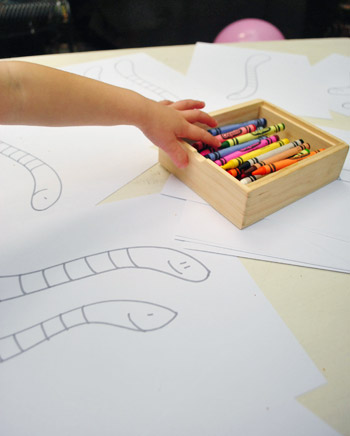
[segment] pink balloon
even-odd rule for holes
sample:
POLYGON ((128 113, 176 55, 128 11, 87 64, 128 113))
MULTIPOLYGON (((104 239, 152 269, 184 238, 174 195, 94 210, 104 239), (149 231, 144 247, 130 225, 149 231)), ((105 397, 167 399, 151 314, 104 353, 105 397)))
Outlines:
POLYGON ((278 40, 285 39, 284 36, 276 26, 262 19, 241 19, 230 24, 220 31, 220 33, 215 37, 214 43, 234 42, 255 41, 259 41, 278 40))

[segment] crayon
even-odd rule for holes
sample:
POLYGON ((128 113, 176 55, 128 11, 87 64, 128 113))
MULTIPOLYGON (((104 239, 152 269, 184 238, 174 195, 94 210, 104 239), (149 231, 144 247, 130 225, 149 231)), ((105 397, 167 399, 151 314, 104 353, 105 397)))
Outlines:
POLYGON ((260 155, 277 148, 287 145, 282 141, 278 141, 261 148, 245 154, 239 157, 233 159, 229 161, 220 168, 225 169, 223 170, 235 168, 242 164, 244 162, 252 158, 260 155))
POLYGON ((258 179, 264 177, 261 175, 251 175, 241 179, 240 182, 244 184, 248 184, 258 179))
POLYGON ((244 134, 253 132, 257 130, 257 129, 256 125, 252 124, 250 124, 250 125, 239 128, 220 135, 216 135, 216 139, 217 138, 222 142, 226 141, 228 139, 239 136, 244 134))
POLYGON ((202 156, 206 156, 210 154, 211 153, 215 152, 215 149, 211 148, 206 148, 199 152, 202 156))
POLYGON ((262 166, 253 172, 252 175, 264 175, 272 173, 291 165, 318 153, 324 150, 324 148, 313 151, 306 149, 299 153, 299 156, 297 155, 290 158, 286 159, 262 166), (303 156, 302 154, 306 152, 307 153, 308 152, 309 153, 303 156))
MULTIPOLYGON (((265 146, 278 141, 274 141, 269 138, 265 139, 267 140, 261 141, 261 143, 257 145, 244 148, 238 151, 234 152, 226 157, 227 161, 243 155, 249 152, 251 152, 259 149, 265 147, 265 146), (229 160, 228 157, 231 156, 229 160)), ((285 145, 289 143, 289 139, 285 138, 280 141, 284 143, 280 146, 285 145)))
MULTIPOLYGON (((255 156, 249 159, 238 166, 237 169, 239 169, 239 175, 243 175, 251 166, 259 162, 260 161, 282 152, 286 150, 293 149, 303 143, 303 139, 299 139, 290 143, 288 143, 279 148, 276 148, 260 155, 259 156, 255 156)), ((234 175, 233 173, 230 174, 234 175)))
MULTIPOLYGON (((230 135, 226 138, 225 138, 221 135, 217 135, 217 137, 221 142, 221 144, 225 142, 228 139, 239 136, 256 131, 256 126, 254 125, 250 125, 243 127, 227 133, 224 135, 230 135)), ((211 149, 212 153, 222 148, 224 149, 229 147, 229 144, 224 144, 224 146, 220 146, 216 148, 213 147, 206 144, 201 141, 198 141, 193 144, 192 145, 200 152, 204 150, 211 149)))
MULTIPOLYGON (((265 146, 273 143, 278 141, 279 137, 276 135, 272 135, 271 137, 267 137, 258 142, 246 147, 236 151, 236 146, 231 147, 233 151, 229 154, 221 158, 214 161, 217 165, 221 166, 227 163, 228 161, 247 153, 261 148, 265 146)), ((287 138, 282 141, 289 142, 287 138)))
POLYGON ((237 167, 237 168, 228 169, 227 172, 233 176, 234 177, 239 178, 243 176, 244 175, 244 171, 246 170, 242 169, 241 169, 237 167))
MULTIPOLYGON (((255 141, 250 145, 245 147, 235 146, 229 148, 233 150, 230 154, 226 154, 222 157, 221 158, 214 161, 217 165, 221 166, 228 162, 230 160, 240 155, 254 150, 278 141, 279 139, 278 135, 273 135, 270 137, 262 137, 259 141, 255 141), (241 153, 241 154, 237 154, 237 153, 241 153)), ((248 144, 248 141, 247 143, 244 144, 248 144)))
POLYGON ((197 141, 191 144, 198 152, 209 149, 210 150, 215 151, 219 148, 214 147, 204 143, 201 141, 197 141))
POLYGON ((263 159, 259 156, 256 163, 248 168, 247 167, 246 174, 247 175, 251 174, 254 170, 255 170, 264 165, 288 158, 293 156, 297 154, 301 151, 305 149, 310 149, 310 145, 306 143, 300 145, 296 147, 291 148, 271 156, 263 159))
POLYGON ((258 138, 264 135, 269 135, 280 132, 281 131, 285 129, 285 127, 284 123, 281 123, 274 125, 263 128, 260 128, 253 132, 233 138, 229 139, 225 141, 221 144, 221 147, 236 145, 253 139, 258 138))
POLYGON ((255 119, 235 124, 230 124, 215 128, 209 129, 208 128, 208 132, 212 134, 214 136, 218 135, 247 126, 251 124, 254 124, 257 128, 261 127, 265 127, 267 122, 265 118, 258 118, 260 119, 255 119))
MULTIPOLYGON (((217 150, 205 156, 208 158, 212 160, 215 160, 225 156, 233 152, 249 146, 252 145, 258 145, 263 139, 267 139, 267 136, 263 136, 263 137, 249 141, 245 142, 245 143, 229 147, 224 148, 220 148, 217 150)), ((278 137, 279 136, 275 135, 274 136, 278 138, 278 137)))

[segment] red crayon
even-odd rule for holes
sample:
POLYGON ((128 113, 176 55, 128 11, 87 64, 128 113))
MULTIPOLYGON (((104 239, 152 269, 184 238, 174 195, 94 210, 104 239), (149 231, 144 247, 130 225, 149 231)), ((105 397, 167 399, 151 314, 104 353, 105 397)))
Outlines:
MULTIPOLYGON (((245 126, 226 133, 220 135, 216 135, 216 139, 217 137, 221 142, 221 143, 229 139, 249 133, 254 132, 257 128, 254 124, 250 124, 252 125, 245 126), (225 136, 228 135, 227 137, 225 136)), ((217 148, 215 148, 211 146, 209 146, 201 141, 196 142, 191 145, 195 148, 200 152, 204 150, 212 148, 213 150, 211 151, 217 151, 217 148)))

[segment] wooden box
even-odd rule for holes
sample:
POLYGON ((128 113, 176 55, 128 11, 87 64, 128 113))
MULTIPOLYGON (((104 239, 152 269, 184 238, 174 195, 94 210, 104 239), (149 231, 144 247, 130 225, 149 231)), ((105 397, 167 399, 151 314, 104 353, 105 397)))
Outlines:
POLYGON ((189 165, 184 169, 177 168, 165 152, 159 149, 159 161, 167 170, 175 175, 219 212, 234 224, 241 229, 246 227, 338 178, 346 157, 349 147, 344 142, 282 109, 263 100, 255 100, 210 113, 218 122, 219 126, 232 123, 237 123, 258 118, 266 118, 268 126, 283 122, 287 126, 285 130, 279 133, 280 139, 287 138, 291 141, 301 139, 310 144, 312 149, 327 148, 324 151, 274 173, 268 175, 249 184, 245 185, 210 160, 205 158, 187 142, 183 142, 183 147, 187 150, 189 157, 189 165))

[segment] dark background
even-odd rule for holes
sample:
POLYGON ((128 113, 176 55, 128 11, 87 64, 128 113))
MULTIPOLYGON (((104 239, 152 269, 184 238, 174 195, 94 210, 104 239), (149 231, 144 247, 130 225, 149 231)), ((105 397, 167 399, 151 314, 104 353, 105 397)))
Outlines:
POLYGON ((192 44, 198 41, 211 42, 224 27, 233 22, 243 18, 258 18, 268 21, 278 27, 287 39, 294 39, 350 36, 350 0, 218 0, 204 0, 198 1, 184 0, 62 0, 36 1, 0 0, 0 58, 64 52, 152 46, 192 44))

